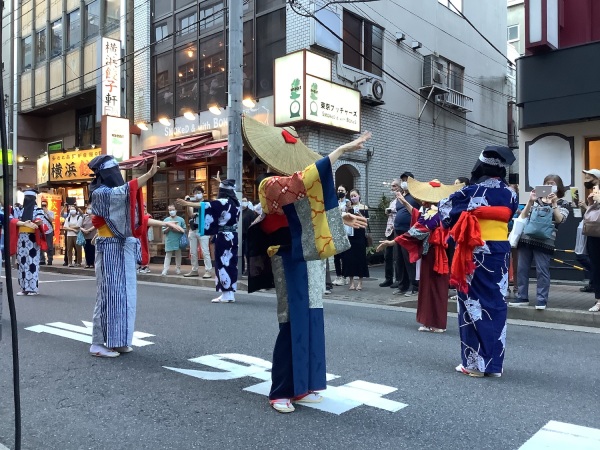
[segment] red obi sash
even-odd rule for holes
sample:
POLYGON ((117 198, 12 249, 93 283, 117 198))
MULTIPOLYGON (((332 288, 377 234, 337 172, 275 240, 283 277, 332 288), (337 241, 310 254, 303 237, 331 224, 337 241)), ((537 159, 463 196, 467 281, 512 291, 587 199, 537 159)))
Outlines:
POLYGON ((473 274, 476 268, 473 259, 473 252, 476 247, 483 246, 484 242, 482 238, 479 220, 489 220, 507 223, 511 220, 513 214, 510 208, 501 206, 484 206, 471 211, 463 211, 459 219, 450 232, 450 234, 456 243, 456 249, 452 265, 450 284, 454 286, 461 292, 466 293, 468 289, 467 277, 473 274))

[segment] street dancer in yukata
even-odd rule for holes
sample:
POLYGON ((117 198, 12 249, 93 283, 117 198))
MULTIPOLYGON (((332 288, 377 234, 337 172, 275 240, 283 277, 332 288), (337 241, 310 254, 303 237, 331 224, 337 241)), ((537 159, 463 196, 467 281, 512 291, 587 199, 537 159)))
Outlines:
POLYGON ((215 249, 215 258, 216 290, 222 294, 212 300, 212 303, 235 303, 235 293, 237 288, 238 268, 238 239, 237 226, 241 209, 240 203, 236 196, 235 180, 231 179, 221 180, 218 173, 216 178, 219 183, 218 197, 215 201, 195 203, 181 199, 176 200, 176 205, 198 208, 198 230, 199 236, 214 235, 215 249))
MULTIPOLYGON (((367 218, 346 213, 343 217, 338 205, 333 175, 332 166, 343 154, 359 150, 370 137, 370 133, 366 133, 356 140, 340 147, 324 158, 307 148, 290 131, 264 125, 245 116, 243 126, 244 136, 252 151, 275 172, 294 175, 266 177, 259 185, 259 195, 262 208, 262 221, 252 225, 268 236, 260 242, 271 242, 270 247, 263 250, 269 257, 278 302, 277 313, 279 324, 279 332, 273 353, 272 382, 269 398, 271 406, 278 412, 287 413, 295 411, 293 403, 318 403, 324 399, 318 392, 326 388, 326 371, 323 303, 322 298, 325 287, 325 259, 348 249, 350 245, 343 224, 356 228, 366 228, 367 218), (279 241, 275 242, 268 237, 278 235, 279 241), (304 171, 293 173, 294 169, 300 171, 304 162, 304 171)), ((269 277, 263 276, 268 264, 251 265, 258 259, 249 258, 249 284, 258 289, 262 288, 251 280, 255 278, 267 283, 269 277)))
POLYGON ((19 215, 11 220, 11 232, 12 236, 16 236, 18 231, 18 236, 17 240, 11 238, 11 255, 17 255, 17 260, 19 275, 17 279, 22 290, 15 295, 24 296, 35 296, 39 295, 38 288, 40 255, 42 250, 47 250, 47 245, 45 237, 46 226, 43 221, 44 217, 44 211, 36 205, 37 191, 31 190, 24 191, 24 201, 23 208, 14 213, 19 215))
POLYGON ((105 357, 116 357, 123 353, 131 352, 136 310, 137 291, 136 286, 136 263, 141 260, 142 265, 148 265, 147 225, 168 226, 179 232, 184 232, 175 222, 164 222, 151 219, 144 212, 144 206, 141 189, 157 171, 157 162, 155 158, 151 168, 147 173, 126 183, 123 179, 117 161, 110 155, 102 155, 93 159, 89 164, 89 168, 94 172, 95 178, 90 185, 90 196, 92 205, 93 225, 97 229, 95 270, 97 281, 97 294, 93 317, 92 344, 89 351, 92 356, 105 357))
POLYGON ((451 270, 451 282, 458 290, 458 312, 462 362, 456 367, 456 371, 474 377, 498 377, 502 375, 506 343, 507 319, 507 304, 505 298, 508 292, 510 245, 508 241, 508 224, 518 207, 518 200, 515 192, 508 187, 505 180, 507 169, 516 159, 508 147, 487 146, 481 154, 472 172, 471 185, 467 186, 440 202, 439 213, 444 226, 451 229, 450 233, 457 244, 451 270))

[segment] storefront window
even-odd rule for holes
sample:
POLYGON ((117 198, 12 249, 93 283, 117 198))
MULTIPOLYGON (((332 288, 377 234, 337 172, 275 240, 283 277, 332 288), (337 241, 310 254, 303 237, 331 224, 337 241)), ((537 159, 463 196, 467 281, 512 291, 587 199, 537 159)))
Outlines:
POLYGON ((32 65, 32 36, 27 36, 21 40, 22 67, 23 70, 31 69, 32 65))
POLYGON ((176 56, 177 84, 176 91, 176 115, 182 115, 187 110, 197 111, 198 99, 198 82, 197 58, 198 54, 196 45, 191 45, 177 51, 176 56))
POLYGON ((75 47, 80 43, 81 39, 81 31, 80 27, 81 23, 80 16, 80 11, 81 10, 77 9, 67 15, 68 22, 68 26, 67 45, 69 49, 75 47))
POLYGON ((41 63, 45 61, 47 53, 46 50, 46 28, 36 33, 36 63, 41 63))
POLYGON ((225 105, 226 78, 225 56, 224 33, 218 33, 209 37, 200 40, 199 59, 199 66, 201 85, 201 101, 200 110, 207 110, 210 104, 218 103, 221 107, 225 105))
POLYGON ((85 34, 87 39, 95 36, 99 33, 100 27, 100 7, 99 0, 94 0, 94 1, 85 6, 85 34))
POLYGON ((155 58, 155 96, 156 114, 157 118, 164 115, 170 118, 173 114, 173 54, 170 52, 160 55, 155 58))
POLYGON ((63 33, 62 24, 62 20, 59 19, 52 24, 51 37, 51 57, 59 56, 62 52, 63 33))
POLYGON ((256 30, 257 66, 256 70, 257 78, 257 96, 261 97, 273 94, 273 60, 286 54, 286 13, 285 9, 280 9, 256 19, 256 30))

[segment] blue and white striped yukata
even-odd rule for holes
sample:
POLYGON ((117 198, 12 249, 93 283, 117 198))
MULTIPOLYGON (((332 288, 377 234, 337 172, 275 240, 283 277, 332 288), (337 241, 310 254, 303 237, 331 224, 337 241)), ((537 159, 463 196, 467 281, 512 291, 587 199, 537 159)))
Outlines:
POLYGON ((102 237, 100 231, 96 241, 96 262, 95 267, 97 282, 97 291, 96 304, 93 315, 93 326, 92 345, 105 345, 109 348, 130 346, 133 338, 137 296, 136 281, 136 264, 139 259, 139 240, 133 236, 130 207, 131 203, 130 192, 132 188, 129 183, 113 188, 101 186, 94 190, 91 195, 93 215, 103 218, 113 237, 102 237))

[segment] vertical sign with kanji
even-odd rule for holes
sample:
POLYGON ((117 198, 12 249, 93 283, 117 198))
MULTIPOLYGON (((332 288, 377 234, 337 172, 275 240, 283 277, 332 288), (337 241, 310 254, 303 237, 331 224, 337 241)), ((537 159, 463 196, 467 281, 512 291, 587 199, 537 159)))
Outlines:
POLYGON ((108 38, 102 38, 99 42, 101 48, 98 53, 100 56, 99 62, 100 78, 100 84, 97 89, 99 98, 97 98, 97 115, 98 119, 104 115, 121 117, 121 41, 108 38))

